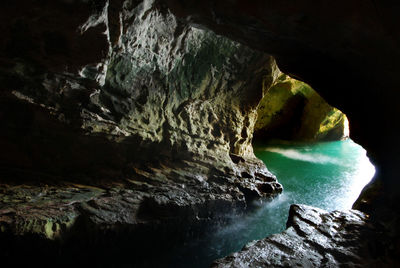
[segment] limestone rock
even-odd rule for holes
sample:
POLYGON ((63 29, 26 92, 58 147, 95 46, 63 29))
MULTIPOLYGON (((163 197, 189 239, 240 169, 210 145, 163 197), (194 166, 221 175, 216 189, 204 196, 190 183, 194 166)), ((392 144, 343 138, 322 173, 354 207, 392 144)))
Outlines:
POLYGON ((308 85, 300 81, 294 79, 282 73, 271 88, 265 88, 266 93, 260 103, 258 109, 258 118, 255 127, 255 136, 260 139, 269 139, 274 138, 281 139, 311 141, 330 140, 340 140, 348 137, 348 124, 347 117, 339 110, 331 106, 308 85))
POLYGON ((113 253, 125 263, 131 249, 146 255, 146 249, 155 247, 151 240, 165 236, 165 241, 159 243, 161 250, 176 242, 199 233, 203 227, 222 220, 228 211, 243 211, 251 200, 259 198, 272 198, 282 191, 282 187, 261 161, 254 156, 251 143, 257 105, 262 95, 261 82, 265 76, 271 85, 278 74, 274 58, 206 30, 193 27, 177 19, 161 1, 102 1, 39 1, 7 1, 1 12, 1 25, 4 35, 1 40, 0 69, 0 116, 2 128, 0 135, 0 251, 7 260, 14 260, 18 254, 36 255, 42 249, 62 263, 69 254, 82 250, 101 263, 108 257, 110 242, 118 245, 113 253), (133 247, 128 240, 137 241, 133 247), (150 242, 144 242, 146 235, 150 242))
POLYGON ((255 161, 251 143, 256 114, 256 107, 262 95, 261 81, 272 84, 278 73, 273 57, 258 52, 206 30, 195 28, 179 20, 159 1, 93 1, 93 8, 86 2, 47 3, 42 9, 46 12, 32 8, 32 13, 24 13, 30 6, 18 7, 28 1, 21 1, 8 7, 16 18, 3 22, 16 31, 2 39, 3 46, 7 48, 1 57, 8 65, 1 68, 0 75, 2 90, 2 119, 9 130, 4 136, 4 145, 10 149, 7 154, 2 154, 3 161, 13 163, 15 158, 26 159, 29 163, 21 163, 21 167, 34 166, 42 170, 50 165, 42 156, 30 157, 23 150, 40 152, 27 143, 21 152, 12 137, 20 137, 22 132, 34 143, 47 148, 46 157, 52 159, 54 170, 64 168, 66 162, 57 155, 61 151, 72 158, 84 155, 85 161, 106 162, 110 159, 99 160, 99 155, 112 154, 118 159, 115 164, 132 161, 124 153, 129 154, 134 160, 147 162, 162 158, 186 159, 195 156, 214 157, 220 168, 232 168, 233 164, 228 154, 236 154, 255 161), (106 143, 113 147, 104 152, 91 153, 94 149, 82 148, 82 143, 106 143), (73 18, 63 13, 75 8, 83 11, 73 18), (127 147, 138 154, 124 152, 114 147, 127 147), (45 50, 52 45, 59 45, 62 51, 45 50), (27 45, 27 50, 17 50, 16 43, 27 45), (75 149, 83 151, 76 153, 68 149, 75 142, 75 149), (60 149, 58 143, 66 143, 60 149), (120 146, 123 142, 132 146, 120 146), (160 155, 153 153, 156 147, 160 155), (44 24, 51 20, 53 25, 44 24), (80 136, 74 142, 73 136, 80 136), (96 47, 90 46, 91 41, 96 47))
POLYGON ((393 258, 386 258, 382 256, 390 256, 390 249, 376 249, 386 246, 379 229, 369 221, 369 216, 357 210, 327 212, 323 210, 303 205, 292 205, 290 209, 287 230, 259 241, 254 241, 245 246, 241 251, 216 261, 211 267, 339 267, 343 266, 350 267, 375 267, 379 265, 386 267, 396 267, 393 258), (381 255, 377 256, 379 250, 381 255))
POLYGON ((385 185, 384 196, 393 196, 391 203, 399 203, 400 189, 399 171, 400 147, 399 131, 396 123, 400 112, 398 82, 400 55, 399 45, 400 39, 398 14, 400 10, 400 5, 394 1, 379 1, 367 2, 360 0, 340 0, 333 2, 294 1, 290 2, 276 0, 268 1, 222 0, 216 1, 212 0, 196 1, 165 0, 173 13, 194 24, 201 25, 249 46, 274 55, 280 68, 283 72, 308 83, 329 103, 346 114, 350 122, 351 138, 366 149, 371 160, 377 168, 379 174, 376 181, 385 185))

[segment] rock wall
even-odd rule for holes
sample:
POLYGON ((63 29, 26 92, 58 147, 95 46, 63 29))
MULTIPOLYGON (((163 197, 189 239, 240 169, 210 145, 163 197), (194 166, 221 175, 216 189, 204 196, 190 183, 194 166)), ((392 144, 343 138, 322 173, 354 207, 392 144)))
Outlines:
POLYGON ((367 2, 359 0, 346 1, 342 0, 331 3, 317 3, 310 1, 295 1, 291 3, 279 1, 264 1, 224 0, 220 1, 208 0, 199 2, 191 0, 185 1, 165 0, 174 14, 194 24, 200 24, 211 29, 217 33, 231 38, 256 49, 267 52, 275 57, 281 70, 290 76, 306 82, 315 89, 329 103, 346 114, 349 119, 352 139, 366 148, 371 159, 380 169, 381 178, 387 186, 388 191, 396 191, 400 189, 397 178, 400 146, 397 136, 397 127, 392 127, 400 108, 397 104, 399 93, 397 88, 400 54, 398 49, 400 34, 392 29, 398 28, 399 22, 396 15, 400 10, 400 6, 392 1, 367 2), (380 122, 378 127, 370 122, 380 122), (386 137, 381 139, 376 137, 386 137))
MULTIPOLYGON (((389 202, 399 189, 397 180, 400 143, 394 123, 399 113, 397 83, 399 68, 398 6, 390 2, 337 1, 333 3, 293 1, 290 5, 282 1, 206 1, 72 0, 7 0, 2 2, 0 21, 2 36, 0 40, 0 118, 3 129, 0 133, 1 203, 1 252, 16 264, 33 261, 19 256, 35 255, 40 263, 43 251, 62 262, 66 252, 89 253, 80 258, 104 264, 112 242, 123 241, 113 252, 126 257, 132 252, 132 241, 152 233, 155 240, 169 232, 164 245, 182 235, 198 232, 202 223, 218 218, 219 213, 243 209, 253 198, 272 197, 282 190, 276 180, 252 154, 250 145, 252 129, 255 122, 256 106, 262 95, 259 86, 264 75, 272 84, 278 73, 271 57, 203 30, 204 26, 257 50, 273 54, 284 72, 308 82, 331 103, 350 116, 353 138, 367 149, 378 167, 378 174, 384 189, 378 197, 383 205, 397 206, 396 199, 389 202), (177 19, 167 8, 184 20, 177 19), (370 122, 380 122, 378 127, 370 122)), ((135 244, 135 250, 152 248, 155 243, 135 244)), ((389 228, 398 239, 397 228, 389 228)))
POLYGON ((313 141, 341 140, 348 137, 348 122, 346 116, 339 110, 331 106, 308 85, 300 81, 294 79, 282 73, 274 84, 269 88, 260 103, 257 112, 258 116, 254 131, 254 136, 259 139, 285 139, 290 140, 313 141))
POLYGON ((151 249, 162 251, 190 236, 194 236, 211 224, 226 221, 225 213, 235 211, 240 214, 256 198, 272 198, 282 191, 282 187, 261 161, 255 158, 251 145, 257 105, 262 96, 261 82, 272 84, 278 73, 274 58, 203 29, 193 27, 177 19, 161 1, 102 1, 28 1, 5 1, 0 17, 2 33, 0 58, 0 117, 2 128, 0 135, 0 248, 5 262, 12 261, 22 264, 33 259, 17 259, 17 254, 25 254, 40 263, 36 249, 47 249, 51 265, 60 264, 79 251, 85 252, 86 258, 77 258, 81 261, 96 259, 95 265, 114 265, 112 256, 120 256, 120 263, 127 263, 130 250, 136 251, 137 263, 143 258, 150 262, 151 249), (152 240, 165 237, 156 247, 152 240), (116 250, 108 248, 110 243, 117 244, 116 250))
POLYGON ((14 17, 4 17, 4 28, 11 29, 2 41, 2 61, 6 63, 1 71, 3 108, 2 119, 9 130, 2 133, 4 144, 9 150, 1 155, 3 163, 41 170, 53 165, 52 172, 69 165, 69 170, 74 170, 75 158, 85 162, 102 162, 106 168, 112 162, 119 169, 130 162, 145 162, 164 159, 175 159, 202 158, 221 168, 234 169, 235 164, 229 156, 234 158, 241 157, 256 161, 250 144, 256 116, 256 107, 262 95, 261 80, 272 83, 278 73, 273 58, 205 30, 194 28, 176 19, 160 1, 98 1, 80 2, 50 1, 43 3, 43 9, 35 9, 36 3, 17 1, 9 4, 4 12, 14 17), (97 148, 98 143, 105 143, 110 149, 81 148, 90 144, 97 148), (32 140, 18 149, 21 134, 32 140), (63 13, 73 9, 79 10, 79 14, 71 18, 63 13), (46 157, 40 155, 40 150, 46 150, 46 157), (114 152, 115 161, 109 158, 114 152), (74 134, 79 138, 72 142, 74 134), (119 146, 129 143, 133 146, 119 146))
MULTIPOLYGON (((399 208, 400 184, 398 179, 400 154, 400 141, 398 137, 397 117, 400 112, 398 82, 400 54, 398 47, 400 43, 399 22, 397 15, 400 11, 400 5, 393 1, 381 1, 341 0, 333 2, 297 1, 273 1, 215 0, 193 1, 165 0, 172 11, 178 16, 185 19, 191 23, 203 25, 216 32, 262 51, 266 51, 275 57, 280 68, 283 72, 308 83, 328 102, 342 111, 348 116, 350 122, 351 138, 365 148, 377 171, 373 182, 367 186, 354 207, 370 213, 370 222, 378 226, 387 226, 384 234, 391 236, 390 247, 395 252, 392 257, 399 254, 398 242, 400 235, 398 215, 399 208)), ((380 249, 372 249, 371 254, 380 255, 380 249)))

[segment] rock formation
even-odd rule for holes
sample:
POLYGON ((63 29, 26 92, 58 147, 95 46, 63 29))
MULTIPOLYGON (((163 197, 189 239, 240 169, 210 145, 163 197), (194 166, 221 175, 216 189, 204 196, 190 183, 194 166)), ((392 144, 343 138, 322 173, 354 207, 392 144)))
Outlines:
POLYGON ((287 230, 282 233, 271 236, 263 240, 251 242, 240 251, 215 262, 211 267, 343 267, 375 267, 381 265, 385 267, 396 267, 391 258, 383 258, 390 250, 384 236, 380 237, 381 230, 377 229, 375 225, 368 223, 368 215, 356 210, 327 212, 323 210, 303 205, 292 205, 290 209, 287 230), (365 252, 372 252, 372 249, 380 253, 375 255, 366 255, 365 252))
POLYGON ((367 2, 359 0, 346 1, 342 0, 331 3, 295 1, 290 3, 274 0, 270 1, 220 0, 193 1, 165 0, 172 11, 177 15, 193 24, 202 25, 222 35, 227 36, 251 47, 269 53, 275 57, 281 70, 292 77, 306 82, 317 91, 328 103, 344 112, 349 118, 352 139, 366 148, 374 164, 380 167, 380 178, 390 191, 397 191, 398 187, 397 173, 400 147, 396 129, 393 125, 400 111, 397 101, 399 94, 397 83, 400 67, 397 63, 400 59, 399 43, 400 35, 396 30, 399 24, 396 14, 400 11, 400 6, 392 1, 367 2), (380 122, 378 127, 370 122, 380 122))
MULTIPOLYGON (((333 105, 349 115, 353 138, 367 149, 378 169, 376 183, 360 198, 357 207, 370 214, 375 229, 377 220, 384 228, 381 237, 390 242, 390 258, 398 254, 398 217, 391 217, 398 207, 398 167, 400 145, 395 125, 399 112, 397 84, 400 58, 398 24, 399 5, 390 1, 337 1, 333 2, 214 0, 195 1, 165 0, 33 0, 4 0, 1 8, 0 71, 0 114, 2 129, 0 133, 0 250, 3 262, 12 265, 39 263, 43 266, 111 266, 119 263, 143 264, 138 258, 142 255, 151 267, 154 254, 171 243, 199 233, 206 225, 223 218, 224 212, 244 209, 253 198, 271 198, 283 190, 276 179, 252 153, 251 139, 256 116, 256 107, 262 96, 261 81, 271 85, 279 75, 272 54, 284 72, 308 83, 333 105)), ((363 230, 366 217, 359 212, 328 213, 305 209, 329 223, 321 226, 311 222, 311 231, 294 238, 302 246, 322 228, 338 223, 343 224, 334 243, 350 246, 366 237, 362 230, 354 238, 346 236, 348 227, 363 230)), ((380 254, 378 250, 355 247, 353 253, 380 254)), ((326 263, 344 263, 318 251, 314 258, 326 257, 326 263)), ((343 259, 356 263, 350 254, 343 254, 343 259)), ((281 249, 282 257, 288 250, 281 249)))
POLYGON ((282 73, 270 88, 265 90, 267 92, 262 99, 257 110, 258 116, 254 131, 254 136, 259 139, 281 139, 307 141, 317 141, 340 140, 348 137, 348 121, 346 117, 342 112, 326 103, 327 102, 307 84, 292 78, 282 73))
POLYGON ((400 43, 400 34, 396 30, 399 26, 397 15, 400 10, 400 5, 393 1, 362 1, 358 0, 346 1, 342 0, 332 3, 308 1, 267 1, 221 0, 189 1, 166 0, 170 9, 178 16, 196 25, 202 25, 218 33, 231 38, 258 50, 267 52, 275 57, 280 68, 284 73, 308 83, 329 103, 346 114, 350 121, 351 138, 364 147, 377 170, 375 178, 371 184, 366 187, 354 207, 370 214, 371 218, 376 224, 387 226, 386 234, 390 234, 390 246, 393 250, 392 258, 400 254, 398 243, 400 237, 398 212, 399 208, 400 185, 398 180, 400 153, 400 144, 396 123, 400 108, 397 102, 399 95, 397 82, 400 71, 400 53, 398 48, 400 43))
POLYGON ((119 262, 126 263, 130 250, 137 250, 136 259, 128 263, 141 263, 140 256, 151 261, 149 248, 162 250, 190 235, 197 236, 202 228, 217 221, 225 221, 224 214, 235 210, 240 213, 256 198, 271 198, 282 192, 282 187, 261 161, 254 156, 251 143, 257 105, 262 96, 261 81, 272 84, 278 73, 274 59, 265 53, 256 51, 207 30, 195 28, 177 19, 161 1, 21 1, 7 1, 1 12, 2 29, 0 78, 1 82, 0 115, 2 127, 1 135, 0 222, 0 248, 5 262, 12 260, 17 265, 34 259, 15 258, 21 253, 38 257, 36 249, 46 250, 56 264, 74 262, 67 257, 79 251, 96 259, 94 265, 107 265, 116 255, 119 262), (156 247, 151 240, 163 236, 156 247), (108 243, 116 243, 116 249, 109 249, 108 243))

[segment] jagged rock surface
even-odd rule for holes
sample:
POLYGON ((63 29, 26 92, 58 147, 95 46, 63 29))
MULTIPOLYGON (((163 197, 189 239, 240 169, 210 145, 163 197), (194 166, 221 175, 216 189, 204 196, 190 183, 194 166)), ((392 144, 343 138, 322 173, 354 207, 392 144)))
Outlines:
POLYGON ((306 1, 296 1, 289 4, 279 0, 269 1, 222 0, 218 1, 211 0, 193 1, 165 0, 174 14, 192 23, 202 25, 249 46, 272 54, 277 60, 279 67, 283 72, 308 83, 329 103, 343 112, 349 117, 351 138, 366 149, 373 163, 378 166, 381 174, 378 179, 387 185, 388 195, 399 196, 398 164, 400 157, 400 145, 397 126, 393 126, 392 122, 396 122, 400 107, 397 103, 399 98, 398 81, 400 54, 399 46, 400 36, 399 32, 394 30, 400 26, 397 14, 400 10, 399 3, 392 1, 383 1, 341 0, 329 3, 306 1), (380 122, 378 127, 370 122, 380 122))
MULTIPOLYGON (((400 155, 400 142, 398 135, 397 119, 400 114, 398 80, 400 55, 399 51, 400 32, 395 30, 400 27, 397 15, 400 11, 400 5, 393 1, 381 1, 341 0, 333 2, 295 1, 290 2, 280 1, 211 0, 193 1, 165 0, 174 14, 192 23, 199 24, 247 45, 272 54, 277 60, 279 67, 283 72, 308 83, 326 100, 332 105, 338 108, 349 117, 351 138, 366 149, 371 160, 377 170, 374 184, 361 194, 358 206, 368 210, 373 218, 380 218, 380 210, 387 207, 396 216, 399 210, 395 204, 399 203, 400 184, 398 179, 400 155), (370 122, 379 122, 377 125, 370 122)), ((399 225, 392 224, 390 217, 385 217, 386 224, 395 237, 393 241, 399 241, 399 225)), ((399 256, 398 242, 391 246, 396 248, 399 256)))
MULTIPOLYGON (((159 18, 168 19, 168 26, 177 23, 160 2, 144 1, 77 1, 41 1, 7 0, 2 2, 0 21, 2 36, 0 40, 1 82, 0 117, 3 129, 0 134, 2 182, 13 181, 19 187, 11 189, 10 184, 3 184, 2 193, 12 189, 2 202, 2 252, 17 253, 11 260, 22 263, 21 252, 61 253, 46 242, 68 226, 70 221, 80 212, 76 225, 82 227, 77 234, 90 230, 96 230, 100 220, 122 230, 127 226, 119 223, 123 217, 124 205, 109 206, 105 204, 118 204, 119 196, 112 193, 116 181, 132 178, 138 188, 147 188, 148 178, 152 185, 171 185, 175 192, 188 182, 196 182, 195 193, 206 177, 211 188, 224 194, 215 194, 207 189, 207 198, 214 196, 221 201, 233 198, 240 201, 245 191, 249 197, 260 196, 256 184, 264 180, 276 182, 261 165, 264 176, 257 175, 246 155, 251 156, 249 145, 252 121, 238 134, 235 127, 221 145, 217 146, 218 158, 213 157, 214 150, 207 148, 210 140, 193 137, 193 129, 184 125, 178 117, 197 114, 189 112, 199 108, 198 102, 175 101, 179 95, 163 93, 169 92, 168 83, 160 83, 161 96, 156 96, 147 83, 155 83, 164 75, 156 62, 165 58, 159 56, 154 42, 171 36, 171 32, 156 31, 154 36, 146 34, 147 25, 130 29, 130 23, 153 22, 162 28, 164 24, 159 18), (153 61, 138 59, 146 71, 136 69, 141 75, 151 73, 140 91, 125 86, 125 77, 133 78, 128 68, 130 57, 118 58, 118 51, 140 53, 136 56, 153 55, 153 61), (25 191, 22 182, 55 181, 61 184, 65 180, 96 185, 101 190, 88 190, 92 194, 75 196, 75 192, 86 192, 87 186, 79 187, 69 184, 55 190, 49 185, 25 191), (193 175, 194 166, 202 174, 197 181, 175 173, 175 155, 179 161, 185 155, 195 161, 179 163, 193 175), (59 197, 58 192, 77 198, 79 202, 60 201, 47 203, 44 207, 34 202, 46 190, 50 193, 48 200, 59 197), (146 105, 149 100, 162 107, 167 107, 166 112, 178 112, 169 120, 158 114, 152 114, 146 105), (144 38, 123 40, 127 29, 144 38), (31 206, 41 208, 32 214, 36 227, 29 227, 31 206), (151 173, 147 168, 167 170, 168 184, 161 172, 151 173), (156 164, 151 162, 158 147, 163 149, 156 164), (234 181, 232 191, 223 188, 227 181, 234 181), (213 169, 218 164, 218 170, 231 175, 222 177, 213 169), (42 244, 37 236, 27 233, 37 233, 47 238, 42 244), (136 110, 139 124, 132 125, 130 119, 135 117, 136 110), (64 208, 66 217, 55 216, 64 208), (184 131, 176 132, 175 127, 182 124, 184 131), (166 139, 161 133, 176 133, 166 139), (179 103, 182 110, 169 109, 179 103), (106 201, 99 207, 95 199, 106 201), (158 118, 168 123, 158 125, 158 118), (24 252, 19 245, 27 245, 24 252), (123 98, 129 93, 135 93, 128 98, 123 98), (117 77, 120 70, 125 76, 117 77), (204 153, 196 159, 197 152, 204 153), (17 230, 27 235, 19 236, 17 230), (186 138, 190 146, 185 148, 186 138), (163 101, 168 94, 168 101, 163 101)), ((398 190, 398 173, 399 151, 398 132, 393 126, 399 113, 398 96, 399 51, 398 46, 398 8, 389 1, 336 1, 331 4, 299 1, 288 5, 281 1, 186 1, 166 0, 174 12, 194 23, 204 24, 220 33, 260 50, 275 53, 284 71, 301 77, 323 93, 330 102, 348 114, 352 122, 353 137, 368 149, 375 162, 379 164, 381 179, 387 183, 384 194, 398 190), (370 122, 381 122, 380 128, 370 122), (342 23, 334 23, 339 15, 342 23)), ((234 102, 236 116, 242 114, 237 123, 247 125, 245 114, 251 111, 259 92, 236 90, 231 91, 249 97, 245 102, 234 102)), ((162 190, 143 203, 147 207, 157 207, 152 215, 145 215, 147 219, 154 217, 169 199, 168 190, 162 190)), ((121 188, 133 190, 132 194, 139 202, 141 197, 125 180, 121 188)), ((229 121, 221 104, 217 112, 223 113, 222 127, 229 121)), ((109 249, 115 235, 104 240, 104 247, 109 249)), ((186 122, 194 121, 195 130, 203 116, 196 120, 182 120, 186 122)), ((70 249, 82 242, 78 235, 70 249)), ((225 94, 223 89, 219 94, 235 99, 235 94, 225 94)), ((177 38, 178 43, 165 44, 166 51, 180 42, 177 38)), ((128 242, 137 235, 140 230, 127 237, 128 242)), ((90 249, 96 242, 83 245, 90 249)), ((177 36, 184 32, 177 26, 177 36)), ((241 62, 241 66, 253 65, 247 62, 241 62)), ((161 68, 169 65, 162 61, 161 68)), ((207 96, 203 90, 199 97, 207 96)), ((192 92, 186 96, 198 96, 192 92)), ((178 98, 187 101, 190 97, 178 98)), ((203 132, 202 137, 211 137, 203 132)))
POLYGON ((258 116, 254 131, 254 136, 259 139, 281 139, 311 141, 317 141, 340 140, 348 137, 348 122, 346 116, 339 110, 331 106, 308 85, 305 83, 294 79, 285 74, 281 74, 274 84, 269 88, 260 103, 257 110, 258 116))
POLYGON ((211 267, 343 267, 376 267, 380 265, 384 267, 395 267, 396 263, 392 258, 384 258, 390 256, 391 249, 387 247, 387 237, 382 237, 382 231, 370 222, 368 215, 356 210, 329 212, 304 205, 291 205, 287 225, 288 229, 280 234, 276 234, 262 240, 249 243, 240 251, 215 262, 211 267))
MULTIPOLYGON (((96 259, 98 265, 107 257, 107 244, 114 240, 118 246, 114 253, 129 256, 130 240, 134 241, 145 236, 160 237, 168 233, 164 242, 173 241, 199 230, 211 222, 220 220, 224 212, 244 209, 250 200, 258 198, 271 198, 282 192, 282 187, 261 161, 254 157, 251 141, 256 115, 256 107, 263 94, 261 84, 263 79, 272 84, 278 72, 273 58, 205 30, 194 28, 179 20, 159 1, 7 1, 1 12, 1 26, 5 37, 1 39, 0 70, 1 91, 0 106, 0 118, 3 129, 0 134, 1 153, 0 204, 1 252, 10 259, 21 253, 32 254, 39 244, 61 261, 67 252, 72 253, 77 245, 94 255, 100 254, 103 258, 96 259)), ((143 250, 155 245, 138 243, 134 247, 143 250)))

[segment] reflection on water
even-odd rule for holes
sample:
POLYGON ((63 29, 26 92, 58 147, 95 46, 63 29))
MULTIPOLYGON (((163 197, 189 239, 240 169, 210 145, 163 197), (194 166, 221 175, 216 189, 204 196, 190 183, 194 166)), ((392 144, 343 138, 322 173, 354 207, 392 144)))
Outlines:
POLYGON ((255 147, 255 154, 265 162, 270 171, 276 175, 279 181, 284 187, 284 192, 279 197, 268 203, 259 204, 259 208, 244 217, 238 217, 232 214, 232 224, 216 230, 200 239, 187 244, 183 248, 177 249, 169 263, 170 267, 208 267, 212 261, 239 250, 247 243, 284 230, 290 205, 296 203, 311 205, 327 210, 350 209, 352 205, 359 195, 362 189, 372 178, 375 172, 374 166, 369 162, 364 149, 350 140, 310 144, 292 144, 276 142, 272 144, 260 144, 255 147))

